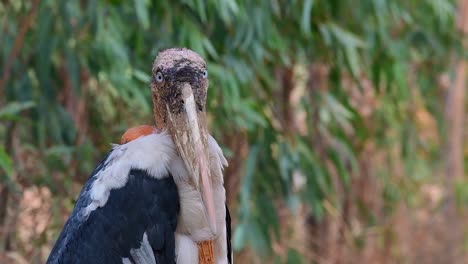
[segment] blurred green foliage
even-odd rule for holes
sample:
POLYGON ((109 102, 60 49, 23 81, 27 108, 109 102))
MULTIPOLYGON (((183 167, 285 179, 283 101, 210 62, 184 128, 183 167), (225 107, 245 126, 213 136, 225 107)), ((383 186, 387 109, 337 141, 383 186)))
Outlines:
MULTIPOLYGON (((415 116, 417 109, 427 109, 439 125, 442 114, 441 91, 437 79, 449 69, 454 57, 462 56, 460 40, 454 26, 455 4, 452 0, 407 1, 363 0, 300 1, 196 0, 164 1, 139 0, 75 1, 42 0, 18 52, 9 66, 9 58, 24 22, 36 1, 17 0, 0 2, 0 69, 11 68, 8 80, 0 90, 0 139, 6 146, 8 125, 15 124, 15 133, 24 149, 35 154, 36 162, 33 170, 24 164, 13 164, 13 153, 0 146, 0 168, 8 176, 18 174, 22 181, 49 186, 57 196, 67 196, 72 178, 83 179, 112 142, 116 142, 124 130, 133 125, 152 122, 149 84, 151 64, 160 49, 176 46, 188 47, 201 54, 208 61, 210 78, 209 103, 212 133, 219 141, 240 132, 247 133, 249 152, 243 167, 234 243, 236 250, 249 245, 262 254, 271 253, 272 240, 280 237, 275 201, 284 200, 292 210, 305 201, 318 219, 325 214, 323 200, 336 194, 332 174, 337 174, 344 187, 349 188, 353 175, 359 174, 358 158, 366 142, 373 142, 381 149, 397 149, 411 182, 427 176, 440 155, 439 146, 420 137, 415 116), (291 105, 289 97, 285 97, 284 74, 289 70, 294 72, 294 80, 298 79, 296 72, 306 72, 300 99, 291 105), (374 102, 371 117, 363 115, 350 92, 351 85, 361 93, 371 88, 374 102), (294 108, 293 116, 305 112, 303 133, 292 127, 284 110, 294 108), (311 72, 314 65, 326 65, 325 85, 318 84, 311 72), (306 178, 306 187, 298 191, 294 189, 293 175, 298 172, 306 178)), ((375 164, 386 187, 383 195, 388 202, 399 192, 408 191, 410 183, 395 187, 391 179, 393 161, 389 159, 386 164, 375 164)), ((288 251, 288 263, 297 263, 297 251, 288 251)), ((230 156, 237 154, 225 149, 230 156)))

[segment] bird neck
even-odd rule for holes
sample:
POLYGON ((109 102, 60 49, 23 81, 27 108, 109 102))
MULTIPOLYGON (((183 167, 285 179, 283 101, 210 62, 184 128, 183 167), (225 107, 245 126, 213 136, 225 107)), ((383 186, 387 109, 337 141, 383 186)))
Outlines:
POLYGON ((162 131, 166 128, 166 124, 165 115, 166 109, 164 108, 164 104, 161 104, 155 92, 153 95, 153 112, 155 120, 155 124, 156 128, 160 131, 162 131))

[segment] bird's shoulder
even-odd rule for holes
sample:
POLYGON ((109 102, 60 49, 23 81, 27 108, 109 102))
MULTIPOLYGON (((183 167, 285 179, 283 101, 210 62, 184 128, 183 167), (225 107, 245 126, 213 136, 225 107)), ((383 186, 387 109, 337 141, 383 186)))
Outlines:
POLYGON ((51 254, 50 263, 57 263, 51 260, 62 260, 77 254, 96 261, 100 258, 114 259, 130 258, 130 248, 137 255, 142 255, 137 252, 148 252, 139 250, 145 236, 154 251, 164 250, 166 245, 174 239, 164 234, 170 234, 175 230, 179 205, 177 189, 172 176, 167 168, 170 160, 176 156, 175 148, 169 136, 161 133, 149 135, 121 145, 114 145, 104 158, 94 170, 86 182, 76 202, 74 210, 64 227, 51 254), (78 246, 80 242, 87 247, 78 246))
POLYGON ((144 175, 157 179, 161 179, 169 176, 168 166, 171 160, 177 157, 176 150, 171 138, 167 133, 160 133, 158 134, 151 134, 121 145, 114 145, 112 149, 103 161, 97 167, 88 180, 87 186, 88 192, 86 193, 92 201, 89 209, 92 210, 105 204, 111 190, 121 188, 128 182, 128 178, 131 170, 142 170, 148 173, 144 175))

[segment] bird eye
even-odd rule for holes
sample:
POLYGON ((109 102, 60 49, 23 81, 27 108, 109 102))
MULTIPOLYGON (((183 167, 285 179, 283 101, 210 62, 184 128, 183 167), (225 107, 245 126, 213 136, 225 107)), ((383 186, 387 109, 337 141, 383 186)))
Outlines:
POLYGON ((155 76, 155 80, 160 83, 163 82, 164 78, 162 73, 158 71, 155 76))
POLYGON ((203 78, 207 78, 208 77, 208 73, 207 70, 204 70, 202 74, 203 78))

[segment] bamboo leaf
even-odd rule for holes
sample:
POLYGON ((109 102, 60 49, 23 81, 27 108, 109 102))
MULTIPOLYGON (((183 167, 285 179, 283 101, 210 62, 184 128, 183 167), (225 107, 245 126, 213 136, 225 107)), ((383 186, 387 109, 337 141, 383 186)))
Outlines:
POLYGON ((15 120, 22 111, 29 109, 35 106, 35 103, 31 102, 12 102, 0 109, 0 120, 15 120))
POLYGON ((138 19, 139 23, 140 23, 144 30, 148 29, 150 25, 149 12, 149 8, 151 3, 150 0, 134 0, 135 9, 138 19))
POLYGON ((344 29, 338 25, 334 23, 329 23, 328 27, 333 34, 334 36, 342 46, 349 48, 363 48, 366 46, 364 41, 354 34, 344 29))
POLYGON ((10 178, 13 172, 13 162, 12 160, 6 152, 3 146, 0 145, 0 169, 3 170, 7 178, 10 178))
POLYGON ((303 33, 307 35, 310 34, 311 28, 311 17, 312 9, 314 2, 314 0, 305 0, 304 3, 302 10, 302 13, 301 28, 303 32, 303 33))

